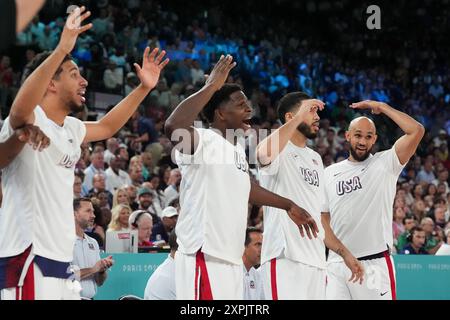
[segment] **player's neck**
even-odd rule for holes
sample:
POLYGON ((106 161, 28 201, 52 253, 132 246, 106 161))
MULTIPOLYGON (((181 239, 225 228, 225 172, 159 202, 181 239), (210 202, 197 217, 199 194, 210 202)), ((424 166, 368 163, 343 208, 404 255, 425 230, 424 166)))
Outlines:
POLYGON ((295 145, 302 148, 306 147, 307 138, 304 135, 297 131, 291 138, 290 141, 295 145))
POLYGON ((41 106, 44 111, 45 112, 47 117, 58 125, 62 126, 66 117, 68 113, 66 109, 61 107, 61 103, 57 97, 44 97, 43 102, 42 100, 41 106))
POLYGON ((249 261, 245 255, 243 257, 243 263, 247 272, 251 269, 252 265, 250 261, 249 261))

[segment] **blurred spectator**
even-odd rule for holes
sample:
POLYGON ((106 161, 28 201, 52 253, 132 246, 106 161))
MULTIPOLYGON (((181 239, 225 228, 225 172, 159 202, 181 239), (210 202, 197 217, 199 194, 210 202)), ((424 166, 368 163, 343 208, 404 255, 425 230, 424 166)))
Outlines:
POLYGON ((123 83, 123 69, 117 66, 116 62, 114 60, 110 59, 108 63, 107 68, 104 72, 103 77, 103 82, 105 87, 108 92, 113 93, 120 94, 123 83))
POLYGON ((164 191, 165 199, 167 203, 174 199, 179 197, 179 190, 181 182, 181 178, 182 179, 180 170, 176 168, 177 169, 172 169, 170 172, 170 177, 168 183, 169 184, 165 190, 164 191))
POLYGON ((119 144, 116 138, 113 137, 108 139, 107 140, 106 144, 107 148, 104 153, 104 162, 110 165, 110 162, 113 157, 115 157, 115 153, 118 148, 119 148, 119 144))
POLYGON ((426 238, 424 248, 429 254, 435 254, 436 252, 439 248, 442 243, 440 243, 438 239, 436 237, 437 233, 435 229, 435 224, 431 218, 427 217, 426 217, 421 220, 420 226, 425 233, 426 238))
POLYGON ((148 212, 144 210, 137 210, 132 213, 129 217, 129 224, 132 230, 138 230, 138 247, 150 247, 154 244, 149 240, 152 234, 153 222, 152 216, 148 212))
POLYGON ((413 215, 408 215, 403 218, 403 223, 405 231, 396 238, 394 238, 394 243, 397 252, 401 252, 408 243, 407 237, 411 234, 411 229, 418 226, 418 222, 416 217, 413 215))
POLYGON ((116 189, 117 190, 127 185, 133 184, 132 183, 131 179, 127 172, 120 169, 124 160, 117 155, 112 157, 110 163, 110 167, 105 171, 106 179, 106 188, 110 193, 114 193, 116 189))
POLYGON ((405 232, 405 226, 403 222, 404 219, 406 215, 405 211, 404 211, 403 207, 396 207, 394 208, 393 221, 393 233, 394 239, 398 239, 399 235, 405 232))
POLYGON ((168 243, 169 241, 169 235, 175 228, 177 221, 179 213, 177 209, 171 206, 167 206, 162 212, 161 219, 158 223, 155 223, 153 227, 151 240, 155 243, 159 242, 163 242, 168 243))
POLYGON ((97 152, 93 152, 90 158, 91 163, 84 171, 85 176, 83 185, 86 190, 90 191, 93 187, 93 179, 94 175, 98 173, 100 174, 104 174, 104 155, 102 151, 95 151, 97 152))
POLYGON ((138 201, 137 200, 137 188, 133 185, 128 185, 130 186, 126 186, 126 188, 128 196, 130 206, 133 210, 134 211, 138 209, 139 205, 138 201))
POLYGON ((407 239, 408 240, 408 244, 402 249, 400 253, 403 254, 428 254, 427 250, 424 248, 426 240, 426 234, 424 230, 420 227, 413 227, 411 230, 409 235, 407 239))
POLYGON ((82 179, 79 175, 75 175, 73 188, 74 198, 75 199, 81 198, 82 196, 82 179))
POLYGON ((113 197, 112 193, 107 190, 106 189, 106 185, 105 174, 101 173, 96 173, 93 178, 92 181, 93 188, 89 191, 89 196, 92 197, 96 197, 100 199, 100 193, 103 193, 105 197, 106 203, 102 203, 101 207, 106 207, 110 208, 112 207, 113 197))
POLYGON ((113 204, 112 206, 113 208, 119 204, 124 204, 129 205, 130 203, 126 186, 124 186, 124 187, 116 189, 113 195, 113 204))
POLYGON ((441 246, 437 252, 436 253, 437 256, 442 255, 450 255, 450 228, 449 228, 445 230, 445 243, 441 245, 441 246))
POLYGON ((130 231, 129 218, 131 214, 131 209, 128 205, 122 204, 118 204, 117 206, 113 207, 111 211, 112 215, 111 221, 109 225, 108 226, 108 230, 106 231, 130 231))
POLYGON ((433 182, 436 178, 433 171, 433 164, 431 160, 427 160, 424 164, 423 169, 418 172, 416 179, 417 183, 425 182, 428 183, 428 184, 433 182))

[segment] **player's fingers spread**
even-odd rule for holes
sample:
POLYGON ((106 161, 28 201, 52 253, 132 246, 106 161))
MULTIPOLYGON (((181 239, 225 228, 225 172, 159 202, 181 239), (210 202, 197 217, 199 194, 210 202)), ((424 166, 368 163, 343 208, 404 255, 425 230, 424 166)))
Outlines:
POLYGON ((170 59, 168 58, 166 58, 159 66, 161 70, 169 63, 170 59))
POLYGON ((84 13, 83 13, 80 18, 81 22, 83 21, 91 15, 91 13, 92 12, 88 11, 84 13))
POLYGON ((158 64, 162 61, 163 58, 166 53, 166 52, 167 51, 163 50, 156 56, 155 62, 158 64))
POLYGON ((148 58, 149 61, 151 62, 155 61, 155 58, 157 54, 159 51, 159 49, 158 48, 154 48, 151 52, 148 58))
POLYGON ((88 24, 84 26, 80 27, 79 32, 80 33, 82 33, 92 28, 93 24, 91 23, 88 24))

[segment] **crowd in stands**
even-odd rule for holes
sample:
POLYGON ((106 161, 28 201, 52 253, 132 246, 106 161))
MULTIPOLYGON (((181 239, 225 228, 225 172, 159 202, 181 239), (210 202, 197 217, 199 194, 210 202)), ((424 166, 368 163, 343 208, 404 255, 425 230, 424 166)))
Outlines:
MULTIPOLYGON (((127 94, 140 83, 131 66, 141 58, 145 46, 164 48, 171 59, 158 84, 128 123, 114 138, 82 146, 82 156, 76 167, 74 197, 93 197, 96 219, 89 231, 103 245, 107 230, 128 230, 136 220, 129 217, 137 210, 149 211, 151 218, 144 228, 152 230, 139 238, 143 246, 166 241, 176 222, 181 174, 171 159, 172 144, 163 129, 165 119, 180 102, 200 88, 206 75, 222 53, 231 53, 238 63, 227 81, 242 85, 254 109, 253 129, 270 129, 279 127, 276 110, 277 102, 285 93, 300 90, 326 102, 326 108, 321 114, 321 127, 318 137, 309 145, 322 155, 325 167, 348 157, 350 147, 343 137, 349 122, 356 114, 347 106, 352 102, 368 99, 382 101, 413 116, 425 126, 427 132, 417 152, 404 169, 399 180, 393 211, 394 250, 399 253, 414 253, 403 249, 410 243, 412 227, 426 233, 422 253, 435 254, 450 237, 449 145, 450 141, 450 52, 448 42, 450 3, 425 1, 418 7, 408 6, 409 1, 397 1, 382 8, 384 30, 366 30, 366 6, 352 7, 349 1, 296 2, 280 0, 257 6, 243 2, 234 7, 214 0, 207 6, 185 6, 172 1, 133 0, 123 1, 79 1, 92 11, 93 28, 80 37, 73 55, 89 83, 88 92, 103 92, 120 96, 127 94)), ((48 3, 44 16, 36 17, 27 29, 18 35, 16 47, 0 57, 0 116, 5 117, 20 83, 24 66, 38 53, 55 47, 64 23, 64 13, 69 2, 56 0, 48 3)), ((374 116, 379 138, 374 152, 390 147, 402 131, 391 121, 374 116)), ((91 94, 86 110, 75 116, 84 120, 101 116, 104 110, 96 110, 91 94)), ((263 227, 262 208, 249 206, 249 226, 263 227)))

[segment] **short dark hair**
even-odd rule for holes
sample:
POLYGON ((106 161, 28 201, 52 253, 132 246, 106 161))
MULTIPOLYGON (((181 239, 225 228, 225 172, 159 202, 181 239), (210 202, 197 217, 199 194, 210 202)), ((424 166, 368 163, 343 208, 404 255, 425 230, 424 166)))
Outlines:
POLYGON ((78 210, 81 206, 81 202, 87 202, 92 203, 91 199, 86 197, 81 197, 83 198, 74 199, 73 202, 73 208, 74 212, 78 210))
POLYGON ((231 84, 227 83, 222 86, 219 90, 215 92, 204 108, 202 113, 205 119, 211 124, 214 120, 214 114, 216 109, 221 105, 226 102, 230 100, 230 95, 235 92, 242 91, 242 87, 237 84, 231 84))
POLYGON ((171 231, 169 235, 169 243, 170 249, 174 251, 178 249, 177 237, 174 228, 174 230, 171 231))
POLYGON ((278 105, 277 112, 279 118, 282 124, 286 123, 285 118, 285 114, 292 111, 304 100, 312 99, 313 98, 304 92, 297 91, 299 92, 294 92, 286 94, 286 95, 281 98, 278 105))
MULTIPOLYGON (((28 77, 28 76, 36 70, 52 53, 52 51, 45 51, 36 55, 25 67, 22 79, 22 84, 28 77)), ((67 54, 59 66, 53 77, 53 78, 57 79, 60 74, 62 71, 62 64, 66 62, 67 61, 73 60, 73 57, 69 54, 67 54)))
POLYGON ((417 221, 417 217, 414 215, 409 214, 405 216, 402 221, 404 225, 406 222, 406 220, 412 220, 410 219, 417 221))
POLYGON ((251 241, 250 234, 255 232, 258 233, 262 233, 264 232, 260 229, 255 227, 248 227, 246 230, 245 242, 245 246, 247 246, 249 245, 251 241))
POLYGON ((413 242, 412 241, 413 237, 416 232, 425 232, 423 228, 419 226, 416 226, 412 228, 411 229, 409 233, 410 235, 409 241, 413 242))

